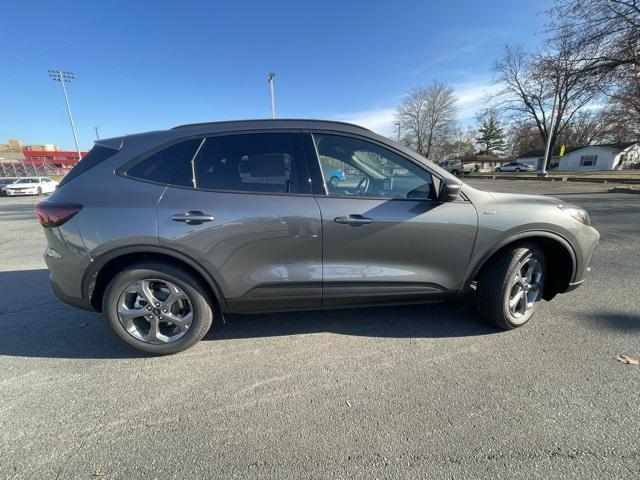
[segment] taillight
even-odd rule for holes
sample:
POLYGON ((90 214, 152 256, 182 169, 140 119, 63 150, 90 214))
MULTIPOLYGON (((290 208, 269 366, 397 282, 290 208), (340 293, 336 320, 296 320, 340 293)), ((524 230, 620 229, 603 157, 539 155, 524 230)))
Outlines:
POLYGON ((35 209, 39 222, 45 227, 51 228, 61 226, 75 215, 82 209, 82 205, 78 204, 45 200, 36 204, 35 209))

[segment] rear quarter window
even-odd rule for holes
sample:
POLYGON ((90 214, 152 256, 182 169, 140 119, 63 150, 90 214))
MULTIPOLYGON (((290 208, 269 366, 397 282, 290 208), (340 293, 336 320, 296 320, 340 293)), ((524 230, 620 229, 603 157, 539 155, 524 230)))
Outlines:
MULTIPOLYGON (((180 142, 157 151, 131 167, 126 172, 126 176, 155 182, 165 184, 173 183, 176 172, 180 166, 190 162, 202 140, 200 139, 192 139, 180 142)), ((181 185, 187 181, 181 181, 177 182, 181 185)))
POLYGON ((85 172, 116 154, 117 150, 99 145, 95 145, 89 152, 61 181, 59 184, 60 187, 68 183, 75 178, 85 172))

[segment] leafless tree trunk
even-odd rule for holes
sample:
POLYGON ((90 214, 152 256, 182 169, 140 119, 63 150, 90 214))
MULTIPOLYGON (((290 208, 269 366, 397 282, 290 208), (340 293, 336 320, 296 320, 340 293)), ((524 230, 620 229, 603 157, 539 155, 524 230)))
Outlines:
POLYGON ((434 152, 436 147, 444 145, 454 129, 456 121, 456 99, 451 88, 441 82, 435 82, 428 86, 411 89, 403 103, 396 109, 396 118, 400 126, 400 135, 403 142, 428 159, 434 152))

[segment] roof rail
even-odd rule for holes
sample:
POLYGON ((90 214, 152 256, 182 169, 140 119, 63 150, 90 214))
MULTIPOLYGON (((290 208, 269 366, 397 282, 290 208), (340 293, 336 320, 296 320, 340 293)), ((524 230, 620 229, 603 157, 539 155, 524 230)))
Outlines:
POLYGON ((236 120, 221 121, 203 122, 179 125, 170 129, 173 130, 201 126, 211 125, 228 124, 240 123, 261 122, 267 123, 283 121, 284 122, 314 122, 347 125, 368 131, 372 131, 359 125, 346 122, 330 120, 304 119, 284 118, 282 119, 258 119, 236 120))

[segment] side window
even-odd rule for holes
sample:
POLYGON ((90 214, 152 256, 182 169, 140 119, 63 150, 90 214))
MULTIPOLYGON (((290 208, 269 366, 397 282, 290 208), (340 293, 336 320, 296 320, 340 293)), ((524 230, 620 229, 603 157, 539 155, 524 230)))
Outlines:
POLYGON ((327 190, 328 196, 348 196, 416 199, 436 199, 436 192, 431 174, 398 154, 372 143, 350 137, 326 134, 314 134, 313 136, 327 190))
POLYGON ((201 189, 278 193, 294 193, 298 192, 295 180, 297 178, 296 165, 294 159, 294 147, 292 133, 257 133, 208 137, 194 161, 195 183, 196 188, 201 189))
MULTIPOLYGON (((171 183, 174 178, 176 171, 181 164, 188 163, 193 157, 201 141, 200 139, 192 139, 175 144, 161 150, 153 154, 136 164, 127 171, 126 175, 132 177, 167 184, 171 183)), ((185 186, 192 186, 188 180, 179 180, 177 184, 185 186)))

